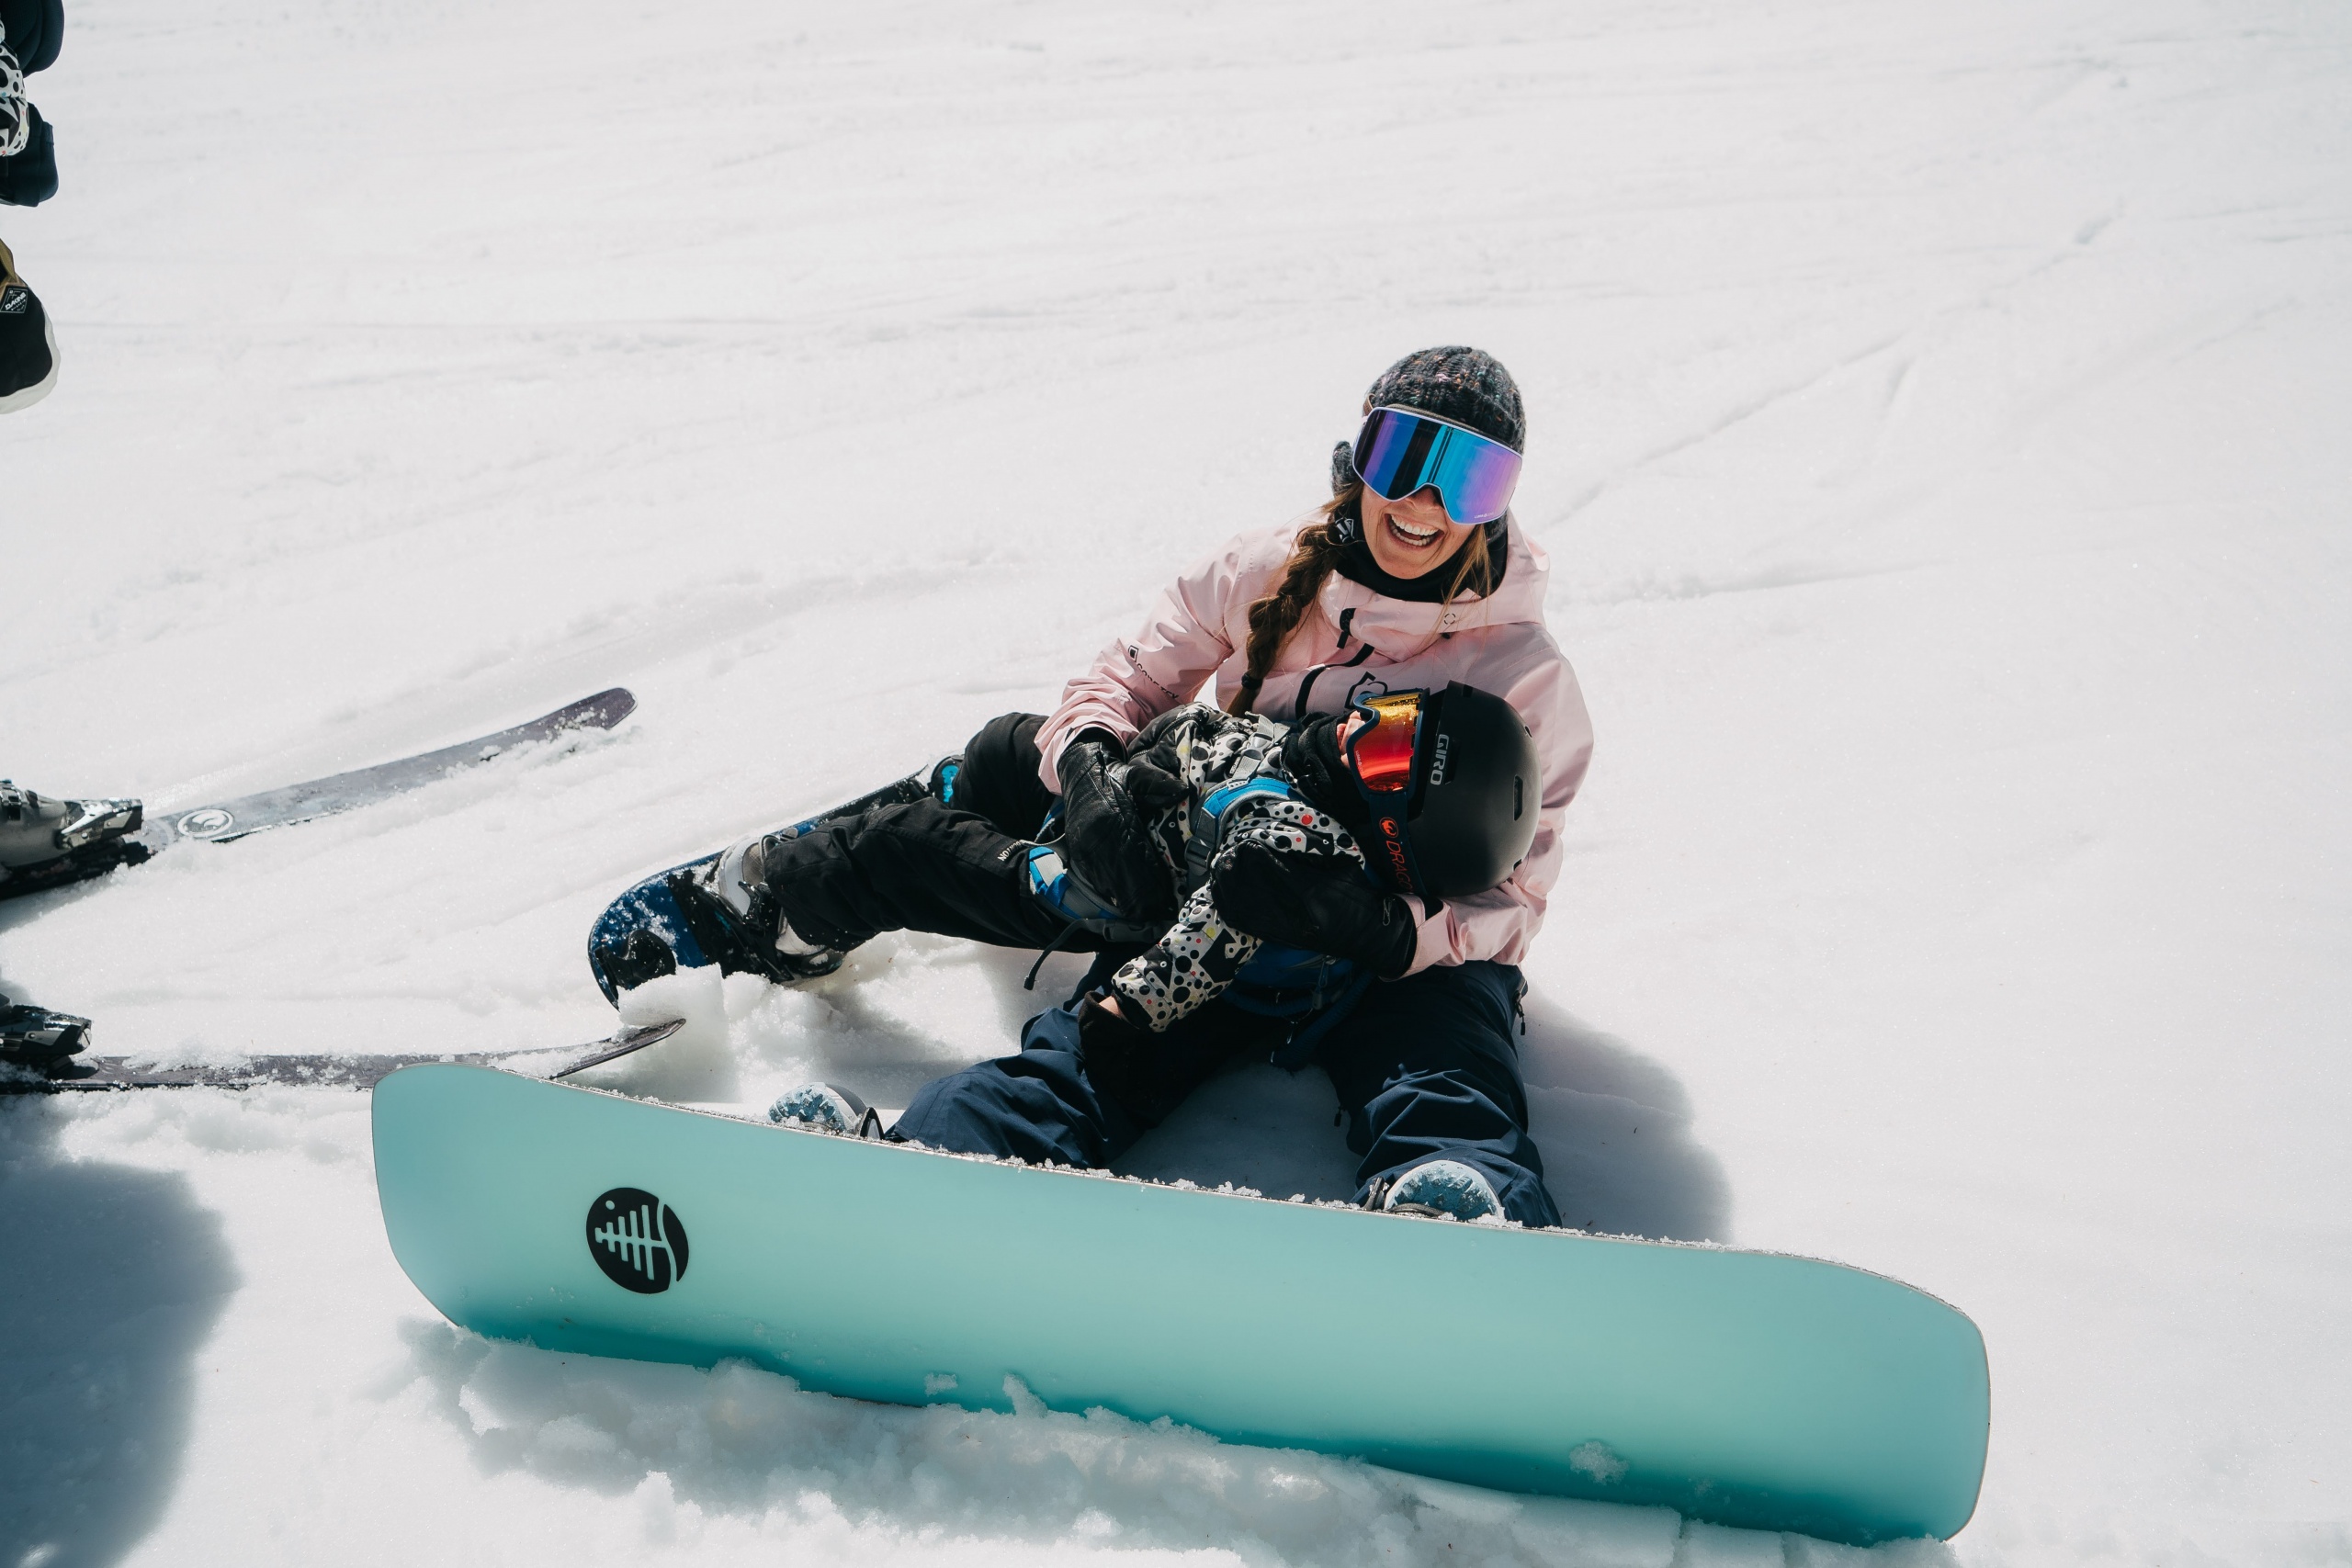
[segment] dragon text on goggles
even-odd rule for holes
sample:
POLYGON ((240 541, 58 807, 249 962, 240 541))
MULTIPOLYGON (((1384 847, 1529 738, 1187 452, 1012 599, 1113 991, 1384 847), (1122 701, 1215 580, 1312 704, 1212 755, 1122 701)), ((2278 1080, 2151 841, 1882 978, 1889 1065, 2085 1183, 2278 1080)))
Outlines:
POLYGON ((1371 807, 1377 846, 1369 846, 1376 871, 1400 892, 1419 892, 1420 880, 1405 825, 1410 810, 1409 792, 1425 705, 1423 691, 1414 690, 1358 699, 1350 706, 1364 722, 1346 739, 1345 754, 1362 793, 1371 807))

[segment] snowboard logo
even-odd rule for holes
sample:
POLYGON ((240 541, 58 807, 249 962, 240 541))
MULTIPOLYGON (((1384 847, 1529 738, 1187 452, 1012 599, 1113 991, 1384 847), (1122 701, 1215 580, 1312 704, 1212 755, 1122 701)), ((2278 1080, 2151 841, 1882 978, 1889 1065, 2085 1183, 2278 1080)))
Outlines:
POLYGON ((585 1225, 590 1252, 605 1276, 627 1290, 642 1294, 660 1293, 683 1278, 688 1263, 688 1239, 679 1214, 649 1191, 627 1187, 608 1190, 593 1201, 585 1225))
POLYGON ((198 839, 213 839, 224 833, 236 822, 233 815, 222 807, 209 807, 191 812, 179 819, 177 829, 186 836, 198 839))

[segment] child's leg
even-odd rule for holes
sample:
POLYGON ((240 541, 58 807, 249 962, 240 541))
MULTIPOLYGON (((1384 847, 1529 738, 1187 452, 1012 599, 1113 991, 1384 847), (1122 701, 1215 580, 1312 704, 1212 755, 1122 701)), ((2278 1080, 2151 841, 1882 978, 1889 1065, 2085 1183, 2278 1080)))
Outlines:
MULTIPOLYGON (((1041 948, 1060 938, 1067 921, 1029 892, 1025 854, 1053 800, 1037 775, 1039 716, 1013 714, 990 721, 969 742, 937 796, 828 822, 791 840, 772 841, 763 857, 768 886, 793 932, 808 941, 846 950, 884 931, 916 930, 1016 947, 1041 948)), ((1101 943, 1082 932, 1064 946, 1091 951, 1101 943)))
POLYGON ((1483 962, 1433 967, 1401 980, 1375 985, 1317 1048, 1317 1060, 1329 1073, 1348 1118, 1348 1145, 1361 1156, 1358 1193, 1433 1159, 1452 1159, 1475 1168, 1490 1180, 1509 1218, 1532 1226, 1558 1226, 1559 1212, 1543 1183, 1540 1156, 1527 1132, 1527 1107, 1515 1039, 1520 974, 1515 967, 1483 962))
POLYGON ((983 817, 1006 835, 1025 840, 1035 838, 1056 798, 1040 777, 1041 755, 1035 740, 1045 722, 1044 716, 1013 712, 990 720, 967 742, 944 796, 946 805, 983 817))

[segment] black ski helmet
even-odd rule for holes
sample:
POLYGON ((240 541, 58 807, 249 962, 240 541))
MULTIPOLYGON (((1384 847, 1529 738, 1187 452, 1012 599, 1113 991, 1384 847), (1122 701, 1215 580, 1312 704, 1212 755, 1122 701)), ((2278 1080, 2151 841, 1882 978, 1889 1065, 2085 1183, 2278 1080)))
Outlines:
POLYGON ((1364 847, 1377 860, 1385 846, 1393 867, 1399 847, 1409 863, 1414 891, 1438 899, 1488 891, 1507 879, 1525 857, 1534 840, 1542 795, 1541 763, 1532 733, 1515 709, 1501 697, 1456 681, 1425 696, 1401 834, 1384 800, 1373 795, 1374 842, 1364 847))

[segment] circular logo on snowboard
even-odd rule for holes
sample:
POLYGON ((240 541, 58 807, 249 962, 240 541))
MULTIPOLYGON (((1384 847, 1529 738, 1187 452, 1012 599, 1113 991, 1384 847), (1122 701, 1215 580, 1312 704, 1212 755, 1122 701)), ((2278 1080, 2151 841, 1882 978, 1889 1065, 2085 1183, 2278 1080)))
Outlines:
POLYGON ((626 1187, 607 1190, 593 1202, 586 1220, 586 1235, 591 1254, 606 1277, 633 1293, 662 1293, 685 1274, 688 1259, 687 1235, 679 1215, 650 1192, 626 1187))
POLYGON ((199 839, 212 839, 223 834, 234 825, 235 819, 232 813, 220 807, 209 807, 188 813, 178 820, 177 829, 185 836, 199 839))

